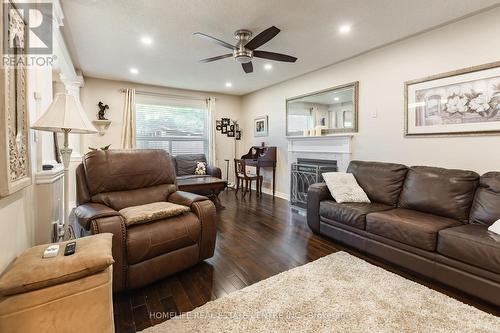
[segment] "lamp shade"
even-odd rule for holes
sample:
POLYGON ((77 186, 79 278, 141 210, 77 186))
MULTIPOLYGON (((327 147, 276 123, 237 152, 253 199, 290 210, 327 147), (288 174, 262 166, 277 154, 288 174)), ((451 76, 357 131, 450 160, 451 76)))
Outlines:
POLYGON ((79 100, 75 96, 62 93, 58 93, 47 110, 31 127, 33 129, 54 132, 62 132, 69 129, 71 133, 82 134, 90 134, 98 132, 86 115, 84 110, 79 100))

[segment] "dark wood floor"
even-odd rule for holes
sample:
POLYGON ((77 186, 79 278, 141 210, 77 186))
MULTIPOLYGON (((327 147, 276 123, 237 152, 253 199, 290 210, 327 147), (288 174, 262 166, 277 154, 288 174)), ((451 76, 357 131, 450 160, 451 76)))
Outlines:
POLYGON ((340 250, 347 251, 370 262, 408 278, 493 314, 500 315, 500 311, 476 300, 442 286, 414 276, 391 265, 372 259, 319 236, 313 235, 308 228, 304 217, 290 212, 289 204, 285 200, 265 195, 257 199, 254 193, 242 200, 240 193, 236 199, 233 191, 227 191, 219 196, 226 209, 218 211, 218 232, 216 249, 214 257, 192 268, 151 285, 140 289, 115 295, 114 300, 115 326, 117 332, 134 332, 159 323, 181 312, 186 312, 213 300, 279 273, 315 260, 321 257, 340 250))

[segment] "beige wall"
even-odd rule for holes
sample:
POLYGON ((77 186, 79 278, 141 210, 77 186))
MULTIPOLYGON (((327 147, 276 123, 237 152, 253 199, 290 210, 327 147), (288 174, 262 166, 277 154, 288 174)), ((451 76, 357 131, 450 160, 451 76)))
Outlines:
MULTIPOLYGON (((355 81, 360 81, 359 131, 353 140, 353 158, 358 159, 398 162, 412 165, 419 164, 470 169, 482 173, 489 170, 500 170, 500 136, 477 136, 430 138, 403 138, 404 114, 403 107, 404 103, 403 82, 453 70, 500 60, 500 44, 494 41, 500 30, 500 9, 496 8, 490 11, 388 46, 262 90, 243 97, 242 111, 246 119, 245 138, 248 144, 264 141, 269 145, 279 146, 279 154, 277 190, 284 193, 289 192, 289 164, 292 162, 287 160, 287 141, 285 137, 285 99, 295 96, 355 81), (256 116, 269 115, 269 138, 253 138, 252 121, 256 116), (376 113, 376 118, 372 117, 376 113)), ((357 38, 354 31, 351 38, 357 38)))
MULTIPOLYGON (((83 136, 84 143, 84 147, 101 147, 111 143, 111 148, 119 149, 121 144, 120 140, 121 134, 124 103, 124 95, 120 90, 123 88, 133 88, 144 91, 180 95, 199 97, 216 97, 216 118, 228 117, 234 120, 240 120, 241 97, 228 95, 205 92, 192 91, 168 88, 135 84, 127 82, 100 79, 89 77, 85 77, 85 85, 81 91, 81 101, 88 115, 91 120, 97 119, 97 113, 98 109, 97 104, 101 101, 111 107, 107 112, 107 116, 112 122, 107 132, 103 137, 97 134, 83 136)), ((218 166, 224 169, 224 159, 234 159, 235 140, 219 133, 216 135, 216 157, 218 166)), ((238 142, 237 153, 241 155, 240 151, 243 143, 238 142)))
MULTIPOLYGON (((16 256, 26 249, 34 244, 34 232, 36 220, 34 207, 36 203, 34 197, 35 185, 31 185, 7 197, 0 198, 0 272, 2 272, 16 256)), ((32 124, 37 117, 52 101, 52 71, 49 69, 31 68, 28 71, 28 108, 30 116, 30 121, 32 124), (40 99, 35 101, 34 96, 35 92, 39 93, 40 99)), ((40 153, 41 149, 37 151, 35 144, 36 136, 33 130, 30 134, 31 152, 31 163, 33 175, 37 168, 37 153, 40 153)))

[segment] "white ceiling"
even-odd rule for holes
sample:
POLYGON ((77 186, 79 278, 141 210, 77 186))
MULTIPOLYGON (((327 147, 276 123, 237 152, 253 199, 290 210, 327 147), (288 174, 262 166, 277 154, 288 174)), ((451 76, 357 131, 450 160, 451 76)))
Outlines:
POLYGON ((61 0, 66 18, 63 31, 76 65, 88 76, 179 88, 227 93, 242 95, 306 73, 375 48, 477 12, 498 4, 497 0, 253 0, 61 0), (254 59, 254 73, 245 75, 240 65, 231 57, 216 62, 201 64, 197 60, 227 53, 227 49, 193 36, 193 32, 202 32, 234 44, 233 34, 235 30, 244 28, 252 31, 256 34, 273 25, 281 29, 281 33, 259 49, 293 55, 299 59, 293 64, 254 59), (346 23, 353 25, 351 32, 345 35, 338 33, 339 26, 346 23), (154 42, 150 48, 141 44, 140 38, 145 35, 152 37, 154 42), (274 67, 269 73, 263 70, 264 63, 272 63, 274 67), (136 67, 140 71, 138 75, 129 74, 130 67, 136 67), (225 88, 226 81, 232 82, 233 88, 225 88))

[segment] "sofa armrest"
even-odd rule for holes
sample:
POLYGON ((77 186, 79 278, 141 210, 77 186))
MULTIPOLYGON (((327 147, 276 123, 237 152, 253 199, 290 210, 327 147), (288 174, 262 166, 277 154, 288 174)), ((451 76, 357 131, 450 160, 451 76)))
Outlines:
POLYGON ((309 186, 308 190, 307 203, 307 222, 310 229, 315 233, 319 233, 320 225, 320 219, 319 212, 320 202, 324 200, 333 199, 328 188, 325 183, 317 183, 309 186))
POLYGON ((193 203, 203 201, 209 200, 207 197, 188 192, 182 191, 176 191, 169 195, 167 201, 173 203, 190 207, 192 208, 193 203))
POLYGON ((113 292, 123 291, 126 287, 127 262, 126 259, 126 227, 122 217, 119 215, 117 216, 108 216, 95 218, 91 220, 91 230, 92 234, 109 233, 113 234, 112 241, 112 255, 114 260, 113 269, 113 292))
POLYGON ((209 200, 202 201, 196 201, 191 205, 191 209, 194 214, 196 214, 201 224, 201 235, 199 245, 199 260, 203 260, 212 257, 214 253, 216 240, 216 210, 215 206, 213 202, 209 200))
POLYGON ((199 243, 199 258, 202 260, 212 257, 214 253, 216 238, 216 209, 214 203, 206 197, 204 196, 182 191, 177 191, 168 196, 168 201, 174 203, 190 207, 192 212, 197 216, 201 224, 201 235, 199 243))
POLYGON ((222 176, 222 173, 220 168, 215 166, 209 165, 207 167, 207 174, 213 177, 220 178, 221 180, 222 176))
POLYGON ((119 212, 109 207, 102 204, 96 203, 87 203, 77 207, 75 210, 75 214, 78 219, 79 224, 86 230, 90 230, 90 224, 91 220, 104 217, 115 216, 119 216, 120 214, 119 212))

